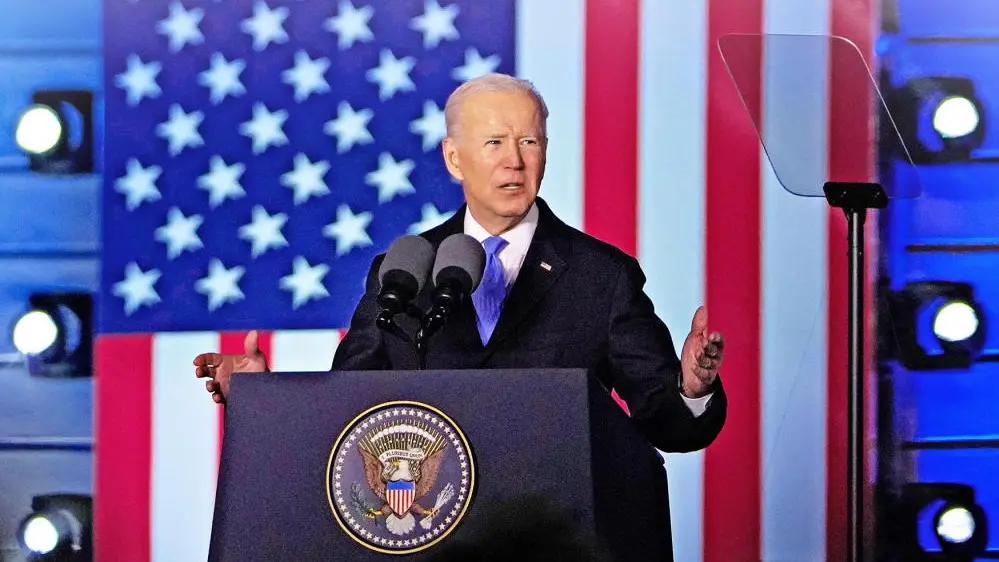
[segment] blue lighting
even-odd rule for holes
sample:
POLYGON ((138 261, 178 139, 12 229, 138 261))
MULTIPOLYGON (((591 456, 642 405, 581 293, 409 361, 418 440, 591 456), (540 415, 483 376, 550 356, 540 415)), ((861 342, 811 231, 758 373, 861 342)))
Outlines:
POLYGON ((989 328, 999 317, 999 218, 999 87, 994 61, 999 60, 999 4, 993 0, 963 0, 957 4, 929 0, 896 0, 897 28, 879 37, 874 47, 884 72, 883 94, 895 103, 890 107, 916 163, 914 168, 882 148, 881 180, 896 191, 919 182, 922 196, 909 200, 892 200, 891 208, 880 216, 880 239, 885 250, 883 273, 893 290, 936 280, 968 284, 975 301, 964 303, 938 294, 921 303, 908 318, 892 317, 879 336, 891 337, 890 329, 909 324, 920 347, 927 355, 940 355, 957 344, 968 344, 974 357, 970 365, 908 370, 899 361, 888 365, 895 436, 912 447, 895 455, 886 470, 897 483, 949 483, 970 485, 984 514, 970 520, 971 511, 945 511, 942 499, 924 507, 915 521, 919 547, 933 553, 954 546, 973 531, 987 531, 989 550, 999 550, 999 420, 994 414, 996 398, 999 394, 999 361, 980 362, 978 358, 999 354, 999 334, 989 328))

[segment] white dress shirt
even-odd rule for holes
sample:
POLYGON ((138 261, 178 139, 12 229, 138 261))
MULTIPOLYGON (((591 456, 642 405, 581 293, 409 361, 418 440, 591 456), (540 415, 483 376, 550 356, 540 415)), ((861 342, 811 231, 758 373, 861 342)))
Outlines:
MULTIPOLYGON (((500 251, 498 256, 503 267, 506 286, 509 291, 517 277, 525 259, 537 226, 539 212, 535 203, 524 218, 511 229, 500 236, 507 241, 507 245, 500 251)), ((483 243, 491 234, 475 220, 466 207, 464 219, 464 233, 483 243)), ((703 414, 712 395, 710 394, 694 399, 688 398, 681 392, 681 396, 696 418, 703 414)))
MULTIPOLYGON (((536 203, 521 221, 511 229, 500 236, 508 242, 506 246, 499 251, 499 258, 504 270, 505 283, 508 291, 515 281, 523 264, 537 226, 539 212, 536 203)), ((464 233, 474 238, 482 243, 492 235, 473 218, 470 212, 466 210, 464 221, 464 233)))

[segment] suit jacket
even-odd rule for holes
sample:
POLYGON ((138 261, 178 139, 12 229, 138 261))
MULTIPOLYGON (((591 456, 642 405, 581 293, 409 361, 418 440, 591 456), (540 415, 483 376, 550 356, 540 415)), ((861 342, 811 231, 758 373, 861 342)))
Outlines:
MULTIPOLYGON (((717 437, 726 419, 727 401, 720 377, 714 383, 706 411, 696 418, 680 396, 680 364, 667 326, 656 316, 651 301, 643 291, 645 277, 636 259, 619 250, 561 222, 540 197, 538 224, 520 272, 504 304, 500 319, 487 346, 481 343, 470 298, 454 312, 445 327, 430 339, 427 369, 532 368, 584 368, 609 389, 614 388, 628 405, 632 419, 654 447, 667 452, 686 452, 704 448, 717 437)), ((380 286, 377 273, 385 255, 376 257, 368 275, 366 290, 352 318, 347 335, 336 350, 332 370, 414 370, 421 366, 413 346, 381 331, 374 322, 381 310, 376 301, 380 286)), ((663 474, 646 493, 663 499, 653 509, 639 515, 657 529, 639 541, 611 541, 614 560, 673 560, 667 476, 663 474)), ((450 220, 421 235, 436 248, 447 236, 464 232, 464 205, 450 220)), ((429 307, 432 288, 428 282, 415 303, 423 311, 429 307)), ((417 321, 398 315, 397 322, 410 334, 416 333, 417 321)), ((650 448, 650 461, 661 468, 663 459, 650 448)))
MULTIPOLYGON (((538 225, 522 267, 505 303, 500 318, 488 345, 482 346, 476 325, 474 308, 469 298, 454 312, 446 325, 430 339, 427 369, 536 368, 585 368, 608 389, 614 388, 629 407, 631 417, 653 446, 667 452, 687 452, 704 448, 714 440, 725 422, 727 403, 720 377, 714 383, 706 411, 696 419, 679 394, 680 363, 667 326, 656 316, 651 301, 642 289, 646 279, 636 259, 619 250, 563 223, 540 197, 538 225)), ((376 301, 380 286, 377 275, 384 254, 375 259, 368 275, 366 290, 355 311, 347 335, 337 348, 332 370, 416 370, 420 362, 412 346, 379 330, 374 320, 381 310, 376 301)), ((451 219, 422 235, 436 248, 447 236, 463 232, 464 205, 451 219)), ((416 301, 422 310, 429 306, 432 284, 428 282, 416 301)), ((416 332, 416 321, 399 316, 399 324, 412 334, 416 332)))

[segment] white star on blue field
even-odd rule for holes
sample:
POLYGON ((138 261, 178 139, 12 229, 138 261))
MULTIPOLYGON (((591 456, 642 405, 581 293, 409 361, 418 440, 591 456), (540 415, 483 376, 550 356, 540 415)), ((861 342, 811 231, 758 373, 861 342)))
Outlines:
POLYGON ((460 185, 449 176, 440 151, 446 132, 444 109, 448 94, 463 81, 494 71, 514 74, 515 6, 511 0, 331 0, 327 2, 172 0, 166 2, 107 0, 105 185, 102 224, 104 239, 102 330, 141 331, 338 328, 347 326, 372 262, 398 236, 425 231, 452 217, 463 201, 460 185))

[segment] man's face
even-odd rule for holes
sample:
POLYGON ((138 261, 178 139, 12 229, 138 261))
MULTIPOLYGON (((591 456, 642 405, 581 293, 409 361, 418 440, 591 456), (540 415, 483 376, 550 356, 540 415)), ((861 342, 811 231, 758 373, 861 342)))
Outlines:
POLYGON ((466 97, 457 117, 457 137, 449 137, 443 140, 444 159, 450 173, 462 182, 465 198, 472 216, 493 235, 510 229, 526 215, 538 194, 546 163, 546 141, 542 114, 533 97, 523 92, 478 92, 466 97))

